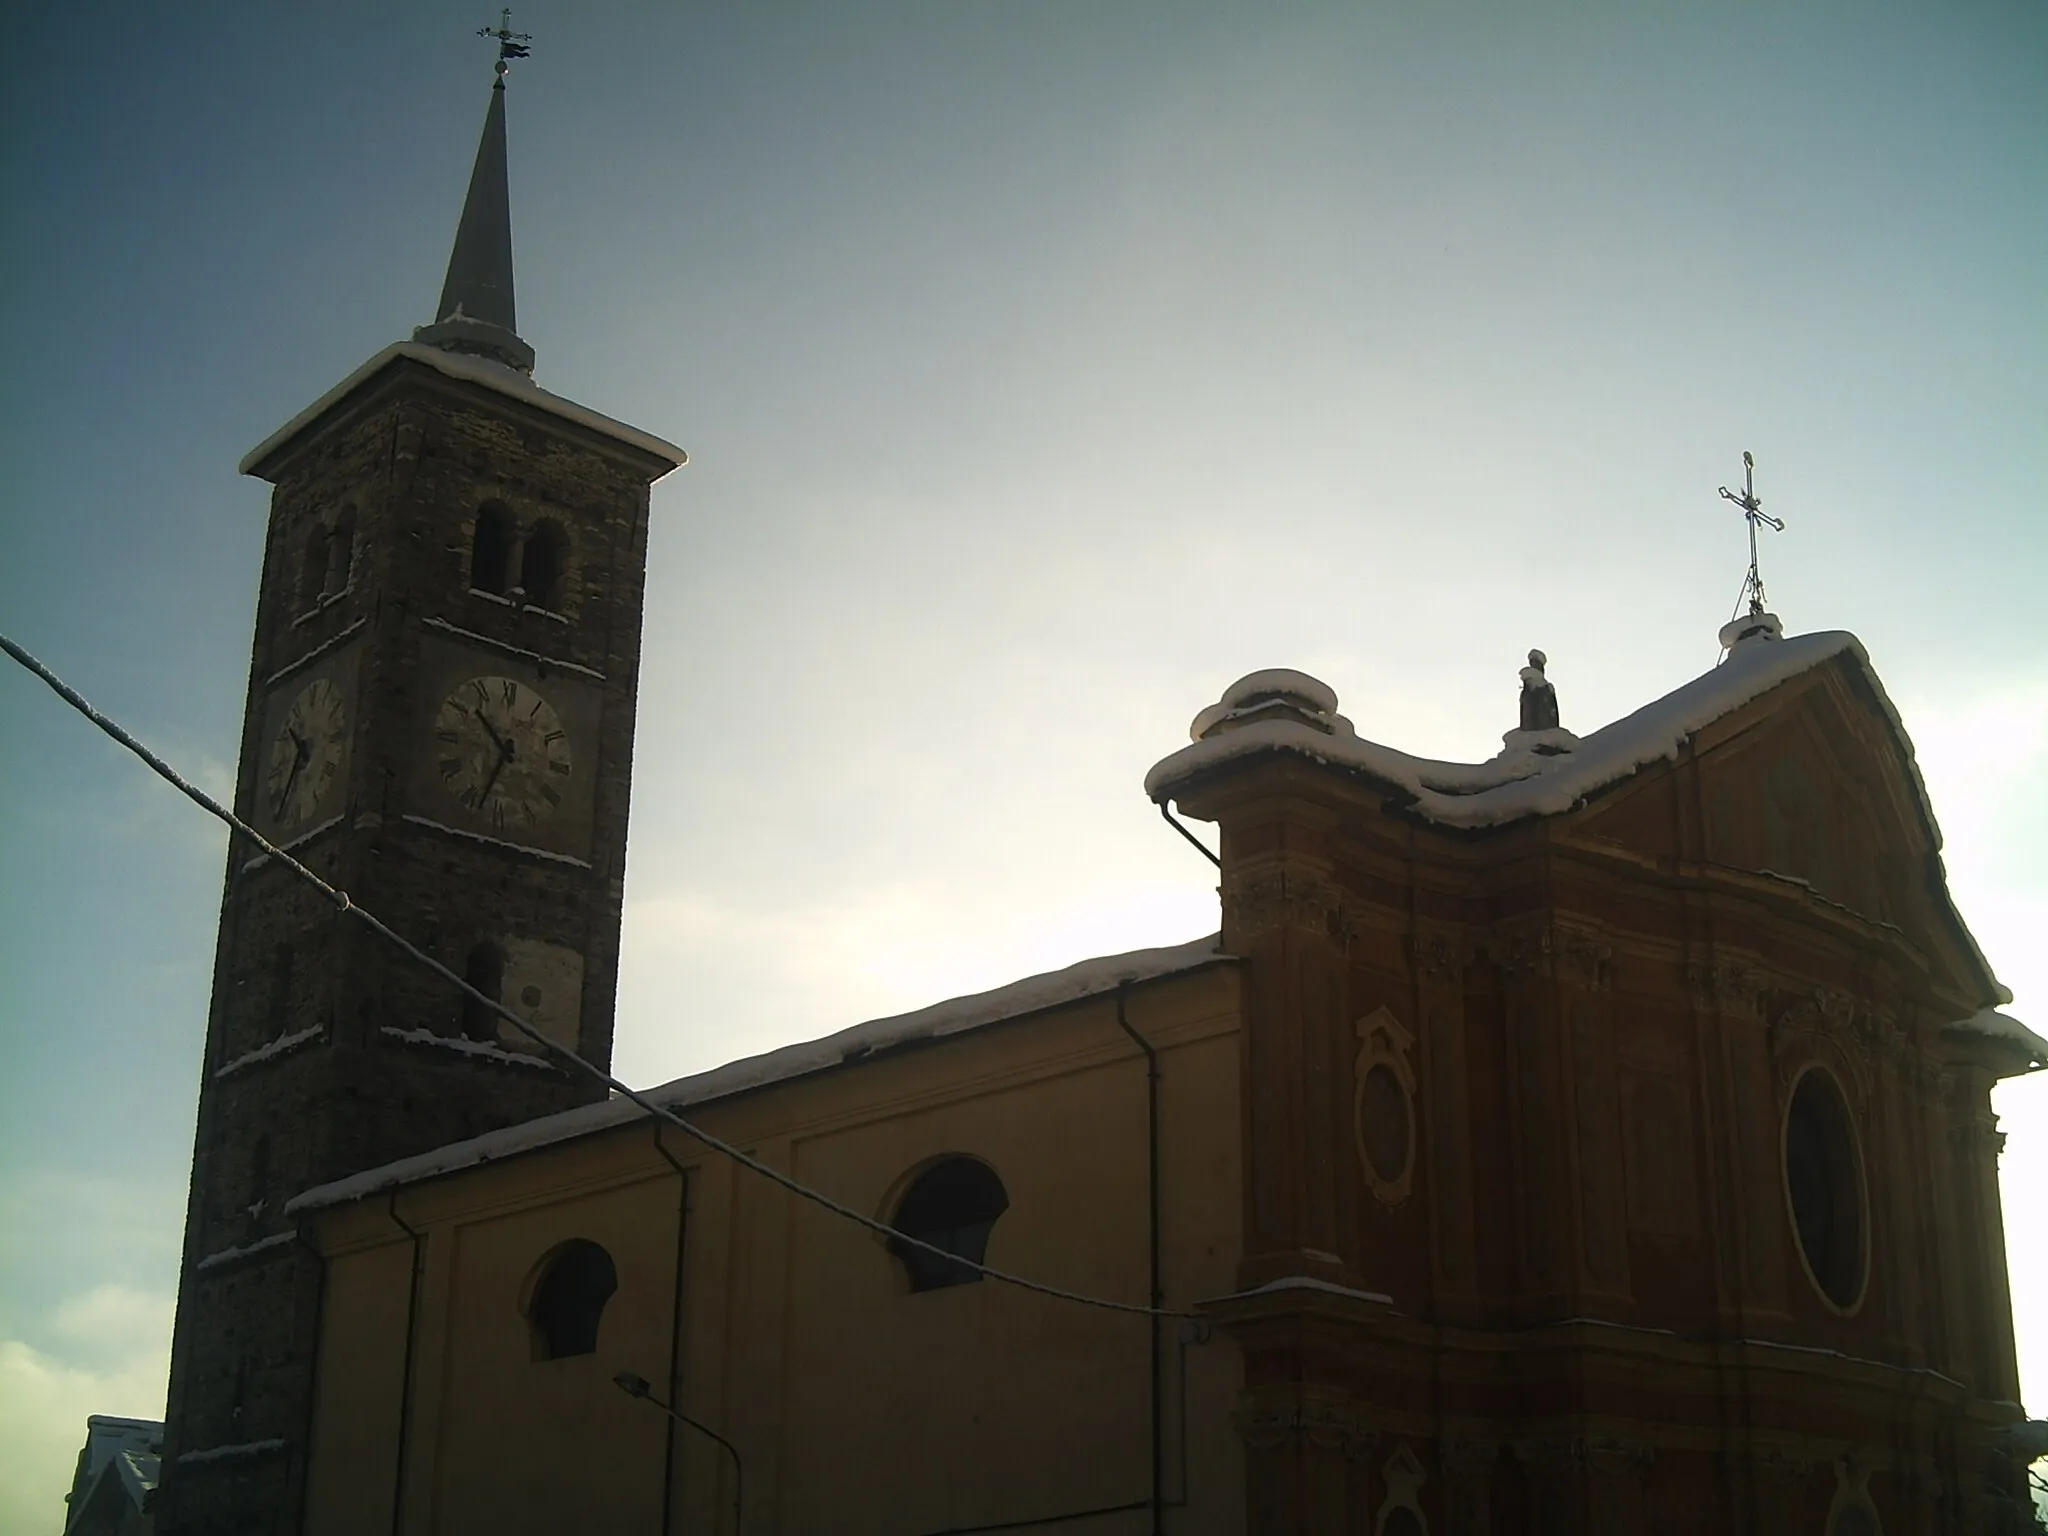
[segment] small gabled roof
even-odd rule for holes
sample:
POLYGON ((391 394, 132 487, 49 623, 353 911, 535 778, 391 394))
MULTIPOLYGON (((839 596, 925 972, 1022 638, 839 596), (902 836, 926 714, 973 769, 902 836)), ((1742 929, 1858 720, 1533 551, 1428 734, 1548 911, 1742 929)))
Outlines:
MULTIPOLYGON (((654 1102, 670 1110, 701 1105, 863 1061, 900 1048, 927 1043, 1114 992, 1123 987, 1202 969, 1231 959, 1220 951, 1220 934, 1189 943, 1089 959, 1056 971, 1025 978, 994 990, 948 1000, 911 1013, 879 1019, 671 1081, 647 1092, 654 1102)), ((287 1202, 284 1214, 291 1216, 355 1200, 441 1175, 583 1136, 642 1118, 645 1112, 629 1099, 615 1097, 445 1146, 307 1190, 287 1202)))

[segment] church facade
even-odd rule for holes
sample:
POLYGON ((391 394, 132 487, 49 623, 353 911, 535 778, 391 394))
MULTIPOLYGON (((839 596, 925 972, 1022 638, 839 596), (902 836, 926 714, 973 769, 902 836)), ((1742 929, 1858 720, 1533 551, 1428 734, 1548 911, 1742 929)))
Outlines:
POLYGON ((1996 986, 1948 903, 1908 747, 1853 639, 1756 632, 1705 678, 1583 741, 1543 728, 1488 765, 1428 764, 1357 738, 1315 679, 1255 673, 1196 719, 1202 739, 1153 770, 1151 793, 1222 829, 1221 935, 1176 949, 1113 957, 666 1085, 655 1100, 834 1201, 1008 1272, 1094 1298, 1159 1302, 1160 1318, 1112 1311, 930 1266, 617 1099, 370 1171, 295 1202, 328 1274, 306 1529, 548 1529, 934 1532, 1060 1526, 1109 1532, 1970 1532, 2026 1529, 2019 1472, 2033 1434, 2018 1406, 1988 1087, 2048 1057, 2048 1046, 1995 1009, 1996 986), (966 1164, 998 1192, 977 1205, 966 1164), (597 1253, 595 1284, 564 1278, 597 1253))
POLYGON ((1990 1085, 2048 1062, 2048 1044, 2021 1026, 1950 900, 1909 740, 1853 637, 1783 635, 1768 614, 1734 625, 1723 665, 1583 740, 1562 728, 1540 654, 1524 672, 1522 723, 1488 764, 1431 763, 1359 737, 1326 684, 1292 671, 1255 673, 1224 691, 1144 790, 1220 837, 1218 933, 1176 948, 1110 957, 663 1085, 652 1117, 556 1053, 609 1062, 650 485, 682 450, 538 388, 513 318, 501 78, 435 324, 373 358, 244 461, 275 485, 236 802, 245 819, 540 1034, 538 1044, 238 844, 228 869, 173 1358, 160 1532, 1218 1532, 1527 1535, 1574 1532, 1969 1533, 2026 1529, 2023 1468, 2042 1443, 2018 1402, 1990 1085))

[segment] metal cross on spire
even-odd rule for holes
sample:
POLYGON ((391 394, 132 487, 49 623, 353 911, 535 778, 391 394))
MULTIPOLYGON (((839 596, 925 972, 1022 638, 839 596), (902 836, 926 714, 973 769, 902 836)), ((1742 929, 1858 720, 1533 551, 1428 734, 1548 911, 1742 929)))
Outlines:
POLYGON ((1769 526, 1773 531, 1784 531, 1785 522, 1762 511, 1762 503, 1753 490, 1753 456, 1747 450, 1742 455, 1745 468, 1743 493, 1737 495, 1725 486, 1719 487, 1719 496, 1742 508, 1747 523, 1750 559, 1742 593, 1748 600, 1750 615, 1763 615, 1767 606, 1764 587, 1759 570, 1757 536, 1759 525, 1769 526))
POLYGON ((500 25, 496 28, 484 27, 476 35, 497 40, 499 52, 493 69, 500 83, 508 72, 510 60, 529 56, 530 49, 524 46, 532 40, 532 34, 511 31, 509 21, 510 16, 509 7, 501 10, 500 25))

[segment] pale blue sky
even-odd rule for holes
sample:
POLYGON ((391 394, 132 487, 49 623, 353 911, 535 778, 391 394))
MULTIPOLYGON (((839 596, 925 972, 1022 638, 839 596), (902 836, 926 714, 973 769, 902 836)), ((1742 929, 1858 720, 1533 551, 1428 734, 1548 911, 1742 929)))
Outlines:
MULTIPOLYGON (((956 4, 571 6, 552 0, 514 15, 538 40, 510 99, 520 315, 544 384, 686 445, 696 462, 657 487, 617 1064, 643 1082, 1098 952, 1190 937, 1214 921, 1210 873, 1151 813, 1138 784, 1224 683, 1257 665, 1296 664, 1330 681, 1364 734, 1415 751, 1479 759, 1511 723, 1520 653, 1543 645, 1570 725, 1585 732, 1710 666, 1745 560, 1740 522, 1713 494, 1753 449, 1767 507, 1789 519, 1764 568, 1787 628, 1858 632, 1921 748, 1964 913, 2035 1027, 2048 1020, 2048 636, 2042 487, 2048 483, 2048 13, 2031 4, 1705 6, 956 4)), ((312 7, 66 5, 15 18, 0 64, 2 626, 202 777, 231 775, 267 489, 233 474, 239 455, 377 348, 430 318, 490 79, 479 10, 436 1, 312 7)), ((33 1432, 37 1453, 0 1478, 0 1531, 42 1528, 89 1410, 157 1410, 222 863, 216 831, 20 676, 0 674, 0 1039, 0 1439, 33 1432)), ((2032 1082, 2006 1090, 2008 1224, 2041 1228, 2048 1097, 2032 1082)), ((2023 1305, 2031 1396, 2048 1396, 2048 1310, 2023 1305)), ((2015 1285, 2048 1296, 2048 1255, 2029 1249, 2015 1285)))

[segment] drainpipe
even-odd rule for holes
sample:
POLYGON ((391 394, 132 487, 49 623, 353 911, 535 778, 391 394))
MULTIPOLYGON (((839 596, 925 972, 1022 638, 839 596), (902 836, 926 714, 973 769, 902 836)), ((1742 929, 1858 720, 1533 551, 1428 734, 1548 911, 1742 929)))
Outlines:
MULTIPOLYGON (((653 1124, 655 1150, 677 1173, 679 1180, 676 1239, 673 1278, 672 1324, 668 1387, 669 1401, 678 1402, 682 1353, 683 1295, 686 1223, 689 1187, 687 1170, 665 1146, 659 1121, 653 1124)), ((672 1429, 665 1437, 661 1536, 671 1536, 674 1506, 674 1483, 677 1436, 672 1429)))
POLYGON ((1222 866, 1222 860, 1204 844, 1181 822, 1173 815, 1168 801, 1160 800, 1158 804, 1162 816, 1173 829, 1214 865, 1220 870, 1222 866))
POLYGON ((399 1408, 397 1453, 394 1459, 392 1525, 393 1536, 401 1536, 404 1524, 404 1490, 409 1448, 409 1433, 413 1391, 413 1373, 418 1305, 424 1270, 424 1237, 398 1215, 395 1193, 387 1198, 387 1215, 411 1240, 413 1259, 407 1306, 405 1340, 401 1379, 401 1398, 399 1408))
POLYGON ((313 1238, 310 1220, 301 1220, 298 1229, 298 1242, 320 1265, 315 1285, 313 1331, 314 1347, 303 1421, 295 1453, 297 1460, 299 1523, 302 1528, 306 1521, 315 1417, 317 1412, 322 1353, 319 1347, 320 1330, 324 1319, 328 1272, 325 1260, 313 1238))
POLYGON ((1158 1315, 1164 1306, 1161 1257, 1160 1114, 1161 1074, 1156 1050, 1128 1021, 1126 1006, 1129 983, 1122 984, 1116 992, 1116 1022, 1145 1055, 1147 1066, 1148 1170, 1148 1251, 1150 1308, 1150 1392, 1149 1421, 1152 1536, 1164 1536, 1163 1385, 1163 1318, 1158 1315))

